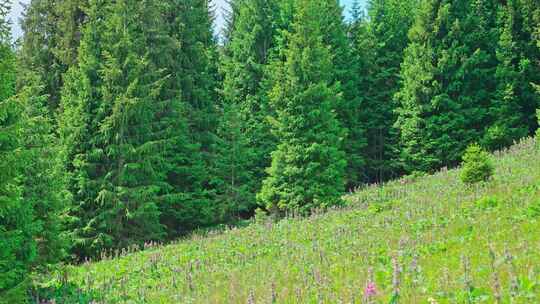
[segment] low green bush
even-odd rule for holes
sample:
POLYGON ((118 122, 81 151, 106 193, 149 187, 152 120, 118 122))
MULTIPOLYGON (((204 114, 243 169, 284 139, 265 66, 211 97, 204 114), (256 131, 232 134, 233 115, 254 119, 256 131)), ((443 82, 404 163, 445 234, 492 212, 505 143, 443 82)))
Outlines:
POLYGON ((463 158, 463 166, 461 174, 461 180, 466 184, 475 184, 481 182, 487 181, 493 176, 494 168, 492 162, 491 164, 490 155, 484 149, 477 144, 472 144, 474 145, 469 146, 465 152, 463 158))

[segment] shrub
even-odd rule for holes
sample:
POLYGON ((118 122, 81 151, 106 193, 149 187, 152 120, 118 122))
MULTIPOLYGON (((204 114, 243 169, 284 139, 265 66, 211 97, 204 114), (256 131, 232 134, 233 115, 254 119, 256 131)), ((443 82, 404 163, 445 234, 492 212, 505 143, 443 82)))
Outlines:
POLYGON ((494 168, 491 162, 489 154, 477 144, 473 144, 468 147, 464 154, 463 159, 463 166, 461 174, 461 180, 466 184, 473 184, 489 180, 493 174, 494 168))
POLYGON ((539 141, 540 141, 540 109, 539 109, 537 110, 536 111, 536 117, 538 117, 538 124, 539 128, 536 131, 536 140, 539 141))

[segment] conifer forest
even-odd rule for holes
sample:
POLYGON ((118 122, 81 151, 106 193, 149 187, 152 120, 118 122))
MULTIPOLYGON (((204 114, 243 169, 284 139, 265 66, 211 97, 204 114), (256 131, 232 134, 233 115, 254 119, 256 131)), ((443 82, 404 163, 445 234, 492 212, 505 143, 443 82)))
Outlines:
POLYGON ((540 0, 376 0, 344 2, 337 0, 227 0, 227 9, 218 9, 211 0, 28 0, 18 21, 9 17, 15 1, 0 0, 0 304, 69 303, 540 303, 540 79, 540 0), (225 24, 217 31, 215 19, 223 14, 225 24), (12 25, 20 23, 21 35, 13 36, 12 25))

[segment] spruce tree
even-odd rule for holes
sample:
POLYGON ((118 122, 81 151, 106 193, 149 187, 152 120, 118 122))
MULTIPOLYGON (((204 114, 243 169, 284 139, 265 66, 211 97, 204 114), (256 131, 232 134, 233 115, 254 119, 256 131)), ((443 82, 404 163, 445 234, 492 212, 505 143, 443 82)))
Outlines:
MULTIPOLYGON (((222 93, 224 101, 223 109, 237 109, 239 123, 234 125, 243 133, 246 140, 246 148, 251 150, 253 154, 248 163, 231 164, 227 166, 241 166, 246 173, 252 176, 253 180, 246 184, 250 191, 242 191, 243 194, 255 193, 259 191, 265 175, 264 169, 270 166, 270 153, 275 149, 276 139, 272 136, 267 118, 271 113, 267 96, 268 76, 272 72, 267 70, 271 59, 279 56, 282 43, 279 33, 289 26, 292 12, 292 1, 286 0, 239 0, 231 2, 232 10, 227 30, 221 69, 223 76, 223 86, 222 93)), ((250 195, 238 199, 245 202, 252 201, 250 209, 255 209, 255 202, 250 195)), ((228 180, 215 180, 214 185, 228 185, 228 180)), ((217 188, 218 192, 224 193, 230 191, 226 188, 217 188)), ((216 158, 226 159, 229 155, 217 155, 216 158)), ((217 176, 228 176, 230 172, 223 172, 217 176)), ((226 149, 219 152, 229 153, 226 149)), ((217 164, 219 168, 225 164, 217 164)), ((225 120, 222 124, 229 124, 225 120)), ((223 141, 230 140, 223 137, 223 141)))
POLYGON ((328 45, 331 49, 333 68, 332 67, 333 81, 340 82, 343 96, 340 100, 341 104, 335 106, 340 123, 347 131, 347 137, 343 142, 347 160, 346 174, 347 184, 347 188, 353 189, 364 181, 365 173, 365 160, 363 151, 366 146, 365 127, 361 119, 361 113, 362 109, 361 104, 363 92, 359 91, 358 84, 360 80, 358 53, 354 49, 347 32, 347 26, 344 20, 342 8, 338 0, 326 0, 321 2, 321 8, 325 14, 320 14, 323 39, 323 44, 328 45))
POLYGON ((217 44, 213 34, 213 17, 209 7, 209 0, 174 0, 165 4, 163 9, 165 17, 168 22, 169 35, 174 41, 172 58, 168 58, 172 62, 163 62, 163 66, 167 68, 172 74, 172 79, 177 87, 181 88, 181 97, 188 107, 187 111, 192 139, 200 143, 203 153, 208 154, 211 146, 217 124, 216 112, 218 105, 217 91, 218 85, 217 60, 217 44))
POLYGON ((10 9, 9 1, 1 0, 0 5, 0 303, 20 303, 24 301, 26 291, 27 277, 30 267, 36 256, 36 247, 32 236, 34 231, 32 206, 23 199, 23 186, 20 181, 23 177, 22 168, 24 160, 21 151, 21 139, 20 128, 22 108, 17 99, 13 98, 15 93, 16 71, 16 62, 10 34, 10 25, 6 17, 10 9))
POLYGON ((171 188, 164 197, 160 206, 162 223, 166 225, 169 237, 174 238, 195 228, 215 224, 218 220, 219 205, 212 201, 212 178, 210 172, 213 165, 215 134, 219 119, 218 114, 219 98, 218 100, 217 46, 212 27, 213 17, 207 0, 175 0, 163 4, 161 10, 166 22, 166 32, 169 48, 160 51, 161 59, 156 64, 166 71, 167 77, 163 85, 162 98, 170 101, 168 119, 164 124, 169 131, 168 137, 173 141, 166 153, 167 164, 166 171, 167 181, 171 188))
POLYGON ((534 40, 534 32, 536 27, 534 21, 534 12, 539 10, 533 1, 512 0, 501 6, 499 16, 499 41, 497 49, 497 58, 499 62, 495 76, 497 81, 497 89, 490 110, 490 125, 483 140, 483 144, 492 149, 497 149, 511 145, 514 141, 533 133, 536 127, 535 116, 535 109, 540 104, 540 100, 536 94, 531 84, 540 81, 540 70, 534 62, 540 60, 540 54, 534 40))
POLYGON ((258 196, 259 201, 269 210, 275 213, 288 210, 306 213, 315 208, 332 206, 340 204, 345 182, 345 173, 346 159, 341 145, 346 133, 337 120, 336 106, 342 103, 339 83, 336 83, 332 71, 332 59, 329 46, 323 43, 323 25, 321 15, 325 12, 323 4, 314 1, 302 0, 298 4, 291 32, 287 36, 287 47, 284 52, 285 62, 277 61, 273 81, 274 86, 269 94, 272 107, 275 114, 272 119, 272 130, 279 141, 277 148, 272 154, 272 165, 267 171, 269 175, 264 181, 262 189, 258 196))
POLYGON ((515 140, 527 135, 528 131, 527 124, 523 124, 524 114, 519 104, 518 96, 516 96, 516 87, 519 75, 516 64, 519 64, 520 56, 518 47, 513 36, 513 31, 516 21, 516 14, 513 1, 509 1, 507 10, 502 8, 500 26, 500 35, 497 52, 497 58, 499 61, 496 74, 497 82, 497 90, 494 97, 494 101, 490 109, 490 115, 494 120, 487 131, 483 140, 483 144, 491 149, 496 149, 508 146, 515 140))
POLYGON ((160 8, 155 0, 142 3, 133 0, 117 1, 112 3, 101 0, 92 0, 87 11, 89 20, 84 32, 78 59, 79 67, 71 71, 65 87, 62 102, 61 135, 66 152, 66 165, 71 173, 71 190, 74 195, 74 206, 72 213, 78 220, 75 224, 76 253, 82 256, 96 254, 104 248, 122 247, 146 241, 163 239, 164 230, 160 220, 159 201, 172 187, 167 182, 168 153, 173 143, 170 134, 172 128, 170 115, 175 115, 177 106, 171 101, 162 97, 166 76, 158 64, 159 59, 168 57, 159 46, 164 47, 170 46, 166 31, 160 23, 160 8))
POLYGON ((402 147, 401 157, 407 171, 421 170, 425 171, 438 165, 437 160, 433 154, 435 153, 427 135, 427 114, 434 91, 431 87, 436 69, 434 61, 435 57, 435 42, 436 38, 435 23, 442 4, 437 1, 425 1, 419 10, 414 25, 409 33, 410 41, 409 45, 405 51, 404 58, 400 75, 402 79, 402 87, 396 96, 399 102, 398 112, 399 116, 396 124, 400 132, 400 143, 402 147))
POLYGON ((58 156, 61 152, 51 116, 48 112, 47 101, 47 96, 43 95, 44 86, 40 82, 37 74, 31 79, 27 73, 25 85, 18 94, 17 98, 22 107, 21 124, 21 143, 25 161, 27 165, 22 170, 24 177, 22 181, 24 202, 32 206, 33 214, 34 237, 37 241, 38 255, 37 266, 41 267, 57 263, 66 257, 69 244, 65 228, 66 220, 65 215, 70 205, 70 196, 67 192, 65 177, 60 157, 58 156))
POLYGON ((156 1, 121 0, 109 5, 110 13, 105 23, 103 35, 104 49, 101 70, 103 84, 101 88, 102 100, 97 113, 103 113, 95 139, 95 150, 91 151, 90 158, 102 171, 97 173, 94 180, 99 183, 98 193, 94 200, 99 204, 97 220, 104 235, 96 234, 97 239, 104 242, 104 247, 126 247, 132 244, 150 240, 160 240, 163 236, 163 228, 159 221, 160 212, 158 206, 160 193, 166 189, 161 150, 166 143, 162 137, 163 128, 160 123, 160 114, 168 111, 166 102, 160 99, 161 87, 164 76, 155 62, 161 55, 158 46, 164 33, 159 25, 160 11, 156 1))
POLYGON ((106 0, 91 0, 86 11, 88 19, 82 31, 82 38, 77 60, 79 65, 72 66, 66 74, 63 88, 58 122, 61 146, 63 150, 61 154, 68 181, 67 185, 72 197, 72 205, 70 209, 70 215, 72 220, 69 224, 72 235, 74 253, 81 257, 95 254, 103 249, 103 241, 97 240, 99 225, 104 225, 95 221, 98 216, 99 205, 96 200, 100 185, 98 181, 92 181, 102 169, 92 160, 100 154, 95 136, 99 130, 99 126, 104 114, 99 109, 102 99, 101 88, 104 82, 100 76, 101 64, 101 59, 103 55, 103 34, 105 30, 104 21, 107 14, 106 0))
POLYGON ((393 97, 400 87, 399 76, 403 55, 408 43, 408 32, 414 19, 414 13, 418 7, 419 1, 401 1, 397 0, 385 1, 374 0, 370 2, 368 9, 368 17, 361 18, 360 12, 355 13, 356 17, 353 21, 350 33, 354 48, 359 59, 358 71, 359 79, 358 89, 361 100, 361 121, 366 131, 367 144, 362 151, 366 162, 364 170, 363 181, 368 182, 381 182, 397 176, 402 173, 399 162, 397 145, 398 141, 397 130, 393 127, 396 120, 395 110, 397 105, 393 97))
POLYGON ((400 131, 400 140, 402 147, 402 160, 407 171, 431 171, 446 165, 456 165, 468 144, 480 140, 488 123, 488 110, 496 85, 494 77, 497 62, 495 56, 495 43, 497 35, 496 22, 496 5, 491 1, 484 0, 464 1, 427 1, 422 6, 409 35, 411 41, 406 51, 401 73, 403 84, 397 95, 399 103, 397 125, 400 131))
POLYGON ((216 158, 213 162, 213 167, 211 173, 213 177, 212 181, 212 185, 215 192, 215 204, 219 204, 219 218, 225 221, 232 221, 241 217, 245 217, 250 214, 256 201, 254 190, 257 182, 254 178, 250 166, 253 162, 254 154, 253 148, 249 146, 249 141, 243 131, 243 123, 240 116, 239 106, 235 104, 224 104, 220 119, 220 123, 216 135, 215 145, 214 149, 216 158))
POLYGON ((27 5, 22 22, 23 35, 20 55, 22 64, 26 72, 21 74, 20 80, 21 86, 25 84, 27 72, 29 78, 33 78, 36 73, 44 86, 44 93, 48 98, 48 105, 51 116, 56 111, 60 101, 60 95, 63 84, 63 76, 70 66, 75 64, 79 44, 81 27, 85 17, 81 8, 86 5, 87 0, 63 0, 59 1, 47 0, 33 0, 27 5))
POLYGON ((60 127, 65 155, 65 163, 70 175, 70 189, 74 196, 73 218, 76 253, 82 256, 94 255, 104 248, 121 247, 150 240, 160 240, 167 236, 172 239, 195 228, 214 223, 218 207, 211 202, 210 183, 208 174, 214 129, 215 109, 214 75, 212 71, 213 41, 209 29, 208 7, 204 1, 190 2, 183 1, 164 3, 152 0, 141 3, 131 0, 112 3, 101 0, 92 0, 86 13, 88 17, 83 33, 77 67, 68 72, 62 100, 60 127))

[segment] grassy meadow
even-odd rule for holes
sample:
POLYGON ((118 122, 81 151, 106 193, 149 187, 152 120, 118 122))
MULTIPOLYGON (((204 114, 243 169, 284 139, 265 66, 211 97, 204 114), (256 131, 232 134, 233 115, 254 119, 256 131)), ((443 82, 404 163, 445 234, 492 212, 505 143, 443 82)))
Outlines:
POLYGON ((317 213, 308 218, 288 218, 277 222, 261 217, 245 228, 232 228, 223 232, 198 235, 167 246, 151 246, 141 251, 128 250, 104 254, 104 260, 66 268, 46 277, 34 278, 43 296, 55 297, 58 303, 540 303, 540 150, 534 139, 528 139, 492 156, 496 174, 491 181, 477 186, 466 186, 459 180, 459 170, 443 170, 432 176, 407 177, 387 184, 368 187, 346 196, 346 208, 317 213))

